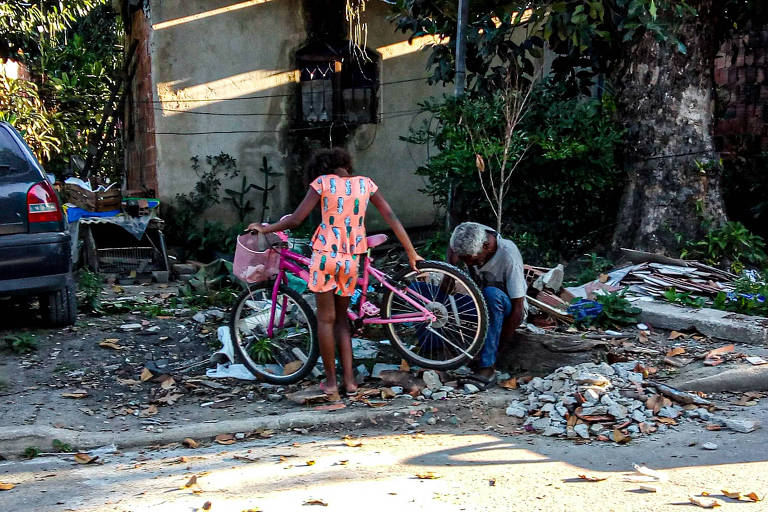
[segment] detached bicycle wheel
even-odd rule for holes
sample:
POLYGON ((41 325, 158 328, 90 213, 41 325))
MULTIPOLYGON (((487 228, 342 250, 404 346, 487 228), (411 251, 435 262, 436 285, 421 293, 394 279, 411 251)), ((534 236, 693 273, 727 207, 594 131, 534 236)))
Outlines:
POLYGON ((291 384, 303 379, 314 367, 318 360, 319 352, 317 337, 316 317, 312 309, 299 293, 281 284, 273 309, 272 293, 274 282, 252 285, 239 297, 233 309, 230 322, 232 339, 239 358, 248 369, 261 380, 274 384, 291 384), (274 309, 272 336, 269 335, 270 318, 274 309))
MULTIPOLYGON (((425 261, 418 264, 419 272, 409 269, 397 275, 393 280, 404 285, 400 290, 412 300, 424 307, 437 317, 435 321, 414 321, 394 322, 386 324, 394 347, 409 362, 423 367, 442 370, 455 368, 471 360, 479 351, 484 343, 488 320, 487 308, 481 291, 468 275, 459 269, 446 263, 434 261, 425 261)), ((383 318, 397 320, 420 314, 419 309, 391 290, 387 290, 383 298, 383 318)))

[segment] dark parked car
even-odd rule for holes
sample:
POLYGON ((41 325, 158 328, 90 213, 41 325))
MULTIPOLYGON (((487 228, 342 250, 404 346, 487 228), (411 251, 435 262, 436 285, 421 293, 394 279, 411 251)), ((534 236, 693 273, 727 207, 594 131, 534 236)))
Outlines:
POLYGON ((0 297, 14 295, 31 295, 39 297, 43 319, 52 325, 70 325, 75 322, 77 311, 76 287, 72 272, 70 237, 61 203, 46 174, 21 136, 13 127, 4 122, 0 122, 0 297))

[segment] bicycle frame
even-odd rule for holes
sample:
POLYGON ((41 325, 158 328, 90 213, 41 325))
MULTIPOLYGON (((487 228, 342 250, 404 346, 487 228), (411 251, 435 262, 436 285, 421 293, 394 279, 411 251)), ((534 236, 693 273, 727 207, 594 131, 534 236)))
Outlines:
MULTIPOLYGON (((392 284, 387 275, 371 266, 370 250, 363 259, 363 271, 362 276, 358 281, 362 289, 362 294, 357 305, 357 313, 349 309, 348 316, 353 321, 362 320, 362 324, 381 324, 432 321, 437 320, 435 315, 414 299, 415 298, 426 303, 431 301, 411 289, 400 290, 392 284), (367 316, 362 308, 366 301, 370 276, 417 309, 420 312, 397 315, 385 319, 380 316, 367 316)), ((310 259, 284 247, 279 249, 280 257, 279 271, 272 290, 272 305, 267 332, 269 337, 274 336, 274 328, 283 326, 285 319, 285 308, 287 301, 287 297, 283 297, 279 321, 275 322, 275 310, 280 284, 288 284, 287 274, 292 274, 308 282, 310 278, 308 268, 310 264, 310 259)))

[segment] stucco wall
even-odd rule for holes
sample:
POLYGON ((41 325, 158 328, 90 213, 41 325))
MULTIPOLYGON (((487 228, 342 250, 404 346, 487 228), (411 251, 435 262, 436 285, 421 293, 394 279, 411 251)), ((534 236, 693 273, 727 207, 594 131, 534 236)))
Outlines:
MULTIPOLYGON (((192 189, 198 178, 190 166, 190 157, 227 153, 237 159, 240 169, 253 182, 259 183, 261 158, 266 155, 275 170, 285 173, 288 165, 286 132, 295 108, 295 53, 307 38, 300 0, 266 0, 245 2, 236 0, 151 0, 150 11, 152 26, 152 70, 157 100, 155 114, 159 196, 166 200, 192 189)), ((386 21, 387 5, 371 2, 366 14, 369 26, 368 47, 382 51, 380 79, 383 83, 379 97, 382 122, 357 128, 348 145, 358 168, 376 180, 385 195, 406 225, 425 225, 433 221, 434 210, 431 200, 417 192, 424 182, 412 173, 425 159, 427 149, 406 144, 398 139, 425 116, 412 113, 419 101, 440 92, 422 80, 392 84, 388 82, 424 77, 426 53, 414 51, 417 47, 391 47, 408 39, 404 34, 395 34, 393 26, 386 21)), ((275 217, 289 209, 286 179, 280 177, 270 199, 275 217)), ((227 202, 210 210, 211 217, 235 220, 234 210, 227 202)), ((260 202, 260 193, 252 191, 249 196, 253 203, 260 202)), ((382 223, 374 217, 371 221, 374 228, 382 223)))

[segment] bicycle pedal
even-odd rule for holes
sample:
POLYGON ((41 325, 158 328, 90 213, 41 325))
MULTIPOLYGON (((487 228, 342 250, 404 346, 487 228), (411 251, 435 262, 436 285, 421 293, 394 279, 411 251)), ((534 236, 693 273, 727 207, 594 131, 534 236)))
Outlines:
POLYGON ((362 304, 361 309, 366 316, 375 316, 379 315, 380 311, 379 307, 367 301, 362 304))

